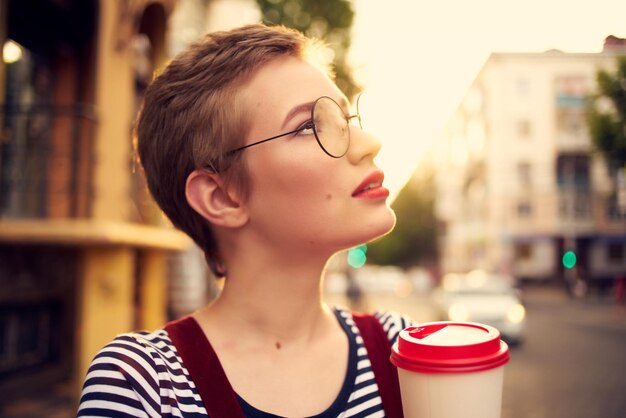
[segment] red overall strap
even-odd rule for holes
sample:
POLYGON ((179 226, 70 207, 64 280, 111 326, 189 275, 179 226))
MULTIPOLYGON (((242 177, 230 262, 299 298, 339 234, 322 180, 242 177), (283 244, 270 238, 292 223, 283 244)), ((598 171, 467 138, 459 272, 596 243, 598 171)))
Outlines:
POLYGON ((232 386, 228 380, 215 352, 199 325, 193 317, 187 316, 178 320, 168 323, 165 328, 174 344, 198 391, 210 418, 245 418, 232 386))
POLYGON ((384 409, 386 418, 404 418, 403 413, 398 376, 396 367, 390 362, 391 346, 387 334, 378 320, 374 315, 361 313, 353 313, 353 318, 359 330, 362 337, 371 362, 376 382, 378 386, 384 409))

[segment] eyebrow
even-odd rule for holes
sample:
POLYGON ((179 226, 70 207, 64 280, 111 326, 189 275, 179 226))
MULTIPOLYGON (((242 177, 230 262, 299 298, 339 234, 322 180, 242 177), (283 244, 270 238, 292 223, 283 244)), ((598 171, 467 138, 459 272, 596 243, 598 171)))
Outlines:
POLYGON ((313 102, 309 102, 297 105, 290 110, 287 114, 280 128, 284 128, 290 120, 298 114, 306 111, 310 112, 312 109, 315 103, 315 101, 311 101, 313 102))
MULTIPOLYGON (((291 119, 300 113, 305 112, 311 112, 312 109, 317 99, 313 101, 297 105, 290 110, 287 114, 281 126, 281 129, 285 127, 291 119)), ((345 97, 342 96, 337 99, 332 100, 336 100, 345 112, 350 107, 345 97)), ((350 114, 349 110, 346 114, 350 114)))

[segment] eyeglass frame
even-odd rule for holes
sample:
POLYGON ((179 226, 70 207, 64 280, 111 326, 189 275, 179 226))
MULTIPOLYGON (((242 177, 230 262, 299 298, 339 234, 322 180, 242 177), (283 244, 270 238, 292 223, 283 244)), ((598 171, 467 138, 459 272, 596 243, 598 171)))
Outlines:
MULTIPOLYGON (((291 131, 283 133, 261 140, 227 151, 223 156, 229 156, 246 149, 279 138, 295 134, 307 129, 313 129, 313 133, 316 140, 323 152, 332 158, 341 158, 346 154, 350 146, 350 132, 348 129, 348 145, 343 153, 337 156, 332 154, 326 150, 318 136, 314 120, 314 113, 317 103, 322 99, 330 99, 344 114, 348 127, 352 119, 357 118, 360 127, 362 130, 362 121, 359 109, 359 101, 362 95, 359 95, 357 99, 356 114, 346 116, 340 104, 332 98, 328 96, 321 96, 315 100, 311 109, 311 120, 306 122, 305 125, 291 131), (313 126, 309 126, 311 123, 313 126)), ((211 163, 208 163, 206 167, 216 172, 216 171, 211 163)))

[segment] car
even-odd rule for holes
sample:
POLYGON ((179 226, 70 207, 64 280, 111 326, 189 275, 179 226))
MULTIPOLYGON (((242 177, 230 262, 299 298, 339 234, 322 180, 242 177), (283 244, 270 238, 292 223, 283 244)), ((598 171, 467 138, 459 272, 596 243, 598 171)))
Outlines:
POLYGON ((500 332, 502 339, 512 344, 518 344, 523 341, 526 322, 526 310, 522 302, 520 292, 513 285, 513 280, 503 275, 490 274, 482 270, 475 270, 468 273, 460 274, 453 273, 444 275, 439 286, 434 289, 431 295, 435 314, 438 320, 446 321, 479 323, 492 326, 500 332))

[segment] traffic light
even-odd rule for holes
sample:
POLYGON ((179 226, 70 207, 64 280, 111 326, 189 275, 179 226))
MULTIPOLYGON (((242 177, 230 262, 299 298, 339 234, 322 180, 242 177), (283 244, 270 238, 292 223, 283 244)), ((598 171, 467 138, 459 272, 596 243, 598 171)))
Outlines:
POLYGON ((366 258, 367 246, 368 245, 364 244, 357 247, 350 249, 347 254, 347 261, 349 266, 353 268, 359 268, 365 265, 367 257, 366 258))
POLYGON ((572 269, 576 264, 577 260, 576 254, 572 251, 568 251, 563 254, 562 259, 562 263, 564 267, 568 269, 572 269))

